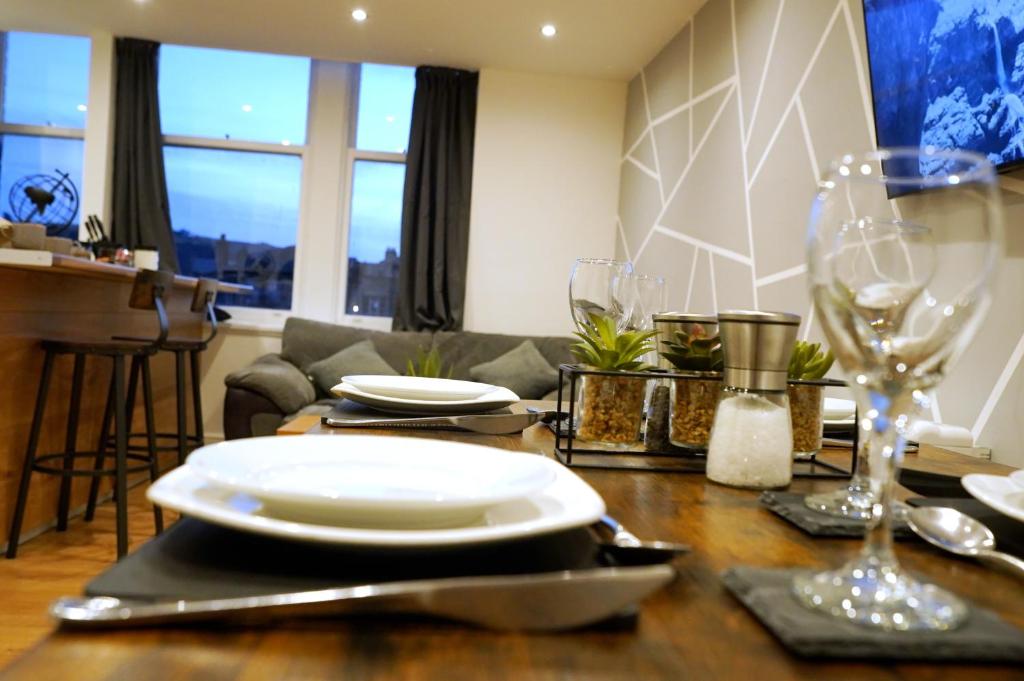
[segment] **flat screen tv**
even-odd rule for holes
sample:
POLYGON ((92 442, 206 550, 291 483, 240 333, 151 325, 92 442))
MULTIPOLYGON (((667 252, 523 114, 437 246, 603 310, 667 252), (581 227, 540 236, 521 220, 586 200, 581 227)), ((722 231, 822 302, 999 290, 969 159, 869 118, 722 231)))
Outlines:
POLYGON ((864 9, 876 131, 879 147, 922 147, 931 145, 941 149, 966 149, 983 154, 1002 171, 1024 166, 1024 0, 864 0, 864 9))

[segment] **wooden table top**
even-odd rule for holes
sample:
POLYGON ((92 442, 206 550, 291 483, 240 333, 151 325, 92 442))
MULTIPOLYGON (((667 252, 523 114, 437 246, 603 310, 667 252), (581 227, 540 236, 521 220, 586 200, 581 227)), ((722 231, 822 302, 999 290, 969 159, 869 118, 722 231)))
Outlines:
MULTIPOLYGON (((721 585, 719 572, 736 565, 823 568, 838 565, 858 551, 859 540, 811 538, 759 506, 756 492, 718 486, 695 474, 577 470, 605 499, 610 513, 641 537, 689 543, 694 551, 676 560, 679 579, 645 602, 635 631, 584 630, 557 634, 499 633, 428 620, 362 619, 283 622, 264 629, 216 627, 81 633, 57 631, 0 674, 7 680, 76 679, 130 680, 163 678, 254 679, 661 679, 993 679, 1024 678, 1024 670, 1003 666, 813 662, 790 655, 721 585)), ((1024 591, 1020 583, 968 561, 950 558, 922 543, 898 543, 897 552, 904 566, 1024 627, 1024 591)), ((401 431, 403 436, 447 438, 551 455, 552 436, 544 426, 533 426, 521 436, 483 436, 474 434, 401 431)), ((944 472, 1006 472, 1007 468, 930 449, 907 458, 907 467, 944 472)), ((837 482, 796 479, 790 489, 802 492, 832 488, 837 482)), ((367 431, 328 430, 336 436, 367 431)))

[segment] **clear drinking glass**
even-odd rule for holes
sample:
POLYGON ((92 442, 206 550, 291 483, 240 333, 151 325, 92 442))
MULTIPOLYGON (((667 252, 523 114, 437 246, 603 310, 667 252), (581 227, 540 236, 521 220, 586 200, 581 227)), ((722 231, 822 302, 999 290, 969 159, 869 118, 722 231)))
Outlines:
POLYGON ((631 312, 627 308, 631 300, 622 301, 617 297, 618 279, 624 275, 632 272, 632 263, 610 259, 590 258, 578 258, 575 262, 571 275, 569 290, 571 311, 577 327, 583 332, 590 324, 588 315, 612 316, 621 329, 631 312))
POLYGON ((801 573, 794 578, 793 592, 804 605, 867 626, 900 630, 942 630, 956 627, 967 613, 964 604, 952 594, 912 578, 898 563, 892 548, 891 511, 893 485, 902 459, 906 428, 916 410, 915 397, 939 383, 974 334, 989 305, 989 289, 1002 246, 1002 213, 994 169, 986 159, 973 153, 924 149, 892 149, 845 156, 834 162, 812 205, 808 243, 808 280, 821 326, 857 398, 869 467, 871 493, 875 496, 863 549, 857 557, 837 569, 820 573, 801 573))

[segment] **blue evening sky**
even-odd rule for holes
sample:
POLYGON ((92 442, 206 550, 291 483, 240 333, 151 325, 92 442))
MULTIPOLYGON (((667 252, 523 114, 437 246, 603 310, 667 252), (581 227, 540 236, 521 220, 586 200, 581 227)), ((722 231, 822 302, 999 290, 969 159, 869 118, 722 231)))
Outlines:
MULTIPOLYGON (((307 58, 166 45, 161 47, 159 91, 162 125, 165 134, 285 144, 305 143, 311 61, 307 58)), ((174 228, 214 238, 226 233, 229 239, 282 246, 294 244, 298 219, 301 173, 299 156, 171 147, 164 152, 174 228)), ((84 128, 88 83, 89 39, 26 33, 8 33, 4 72, 4 120, 13 123, 84 128)), ((349 256, 368 263, 382 260, 387 247, 398 248, 404 167, 396 164, 359 162, 355 171, 349 256)), ((413 67, 363 65, 356 140, 360 149, 393 152, 405 152, 414 86, 413 67)), ((28 172, 51 172, 57 159, 53 146, 63 146, 65 166, 74 166, 76 183, 81 189, 81 159, 69 160, 82 146, 30 143, 6 136, 0 164, 0 204, 7 208, 6 186, 28 172)))

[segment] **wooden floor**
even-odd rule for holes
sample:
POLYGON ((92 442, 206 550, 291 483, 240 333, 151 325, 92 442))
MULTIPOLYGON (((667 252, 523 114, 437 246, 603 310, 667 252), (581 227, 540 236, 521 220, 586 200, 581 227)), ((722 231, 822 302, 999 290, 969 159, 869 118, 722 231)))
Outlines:
MULTIPOLYGON (((109 501, 97 507, 96 518, 90 523, 84 522, 80 516, 71 520, 67 531, 62 533, 51 530, 21 545, 17 558, 13 560, 0 559, 0 584, 3 591, 0 614, 0 668, 7 666, 12 660, 44 637, 54 627, 47 614, 48 603, 61 595, 79 595, 85 584, 116 561, 115 504, 109 501)), ((144 496, 147 484, 137 486, 129 492, 129 529, 130 551, 153 537, 154 527, 151 506, 144 496)), ((178 518, 176 512, 164 510, 165 527, 178 518)))

